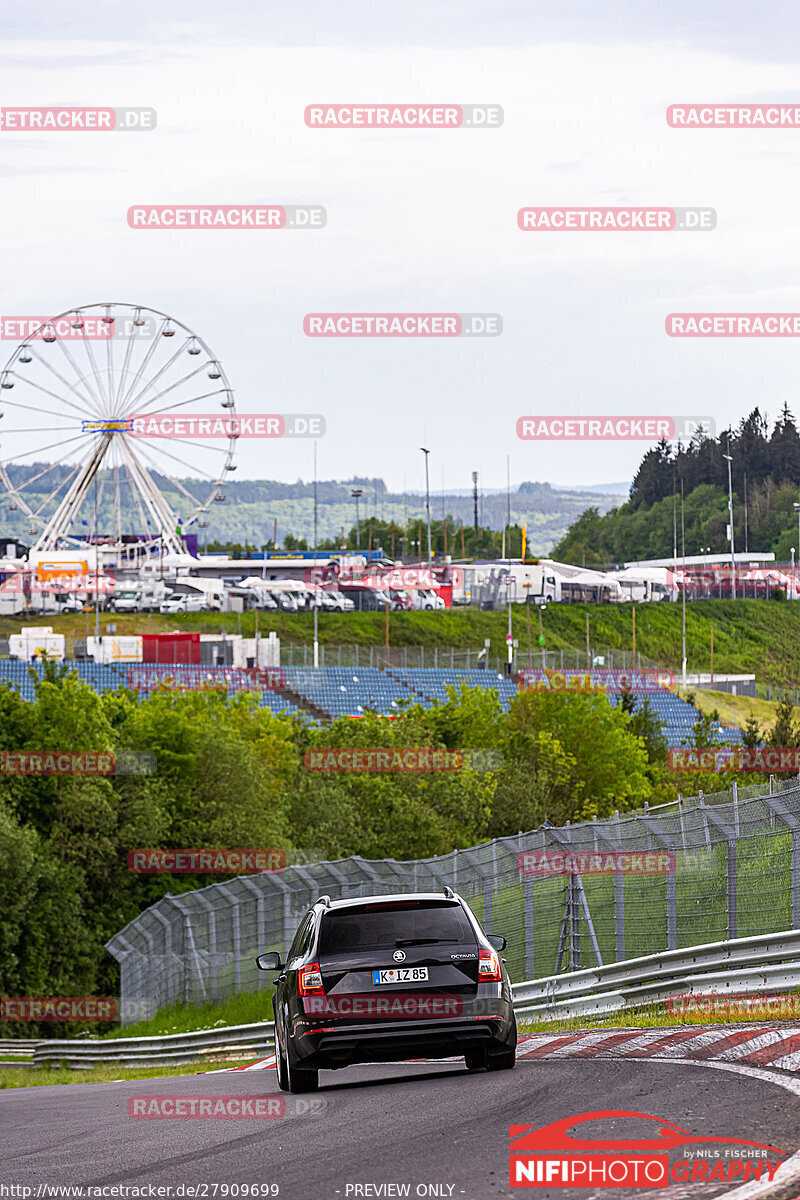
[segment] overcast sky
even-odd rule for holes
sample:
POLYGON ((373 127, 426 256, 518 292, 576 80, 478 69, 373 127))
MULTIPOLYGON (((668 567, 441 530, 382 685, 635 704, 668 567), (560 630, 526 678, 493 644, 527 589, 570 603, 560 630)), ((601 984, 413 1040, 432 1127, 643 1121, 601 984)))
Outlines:
MULTIPOLYGON (((643 443, 534 445, 516 439, 519 415, 699 414, 735 422, 757 404, 774 417, 787 400, 797 413, 798 340, 730 339, 683 341, 666 337, 663 319, 672 311, 800 311, 800 241, 797 237, 799 130, 672 130, 664 110, 674 102, 796 101, 798 93, 798 7, 788 3, 535 3, 525 0, 261 4, 195 0, 158 6, 40 4, 6 13, 0 50, 4 105, 123 105, 155 107, 159 126, 151 133, 0 133, 2 314, 54 313, 98 300, 131 300, 171 313, 201 334, 224 364, 242 412, 320 412, 328 428, 318 447, 320 477, 383 476, 392 489, 424 487, 423 444, 431 448, 431 489, 467 487, 476 468, 486 486, 504 486, 509 454, 512 483, 531 478, 562 485, 630 480, 646 447, 643 443), (515 219, 522 205, 711 205, 719 217, 716 231, 700 233, 521 233, 515 219), (303 316, 318 311, 497 312, 504 318, 501 337, 456 340, 310 339, 303 334, 303 316), (354 102, 491 102, 503 106, 505 124, 494 130, 314 130, 303 124, 306 104, 354 102), (130 204, 316 203, 328 209, 328 227, 317 232, 129 230, 130 204)), ((238 476, 291 480, 312 475, 312 443, 238 442, 238 476)))

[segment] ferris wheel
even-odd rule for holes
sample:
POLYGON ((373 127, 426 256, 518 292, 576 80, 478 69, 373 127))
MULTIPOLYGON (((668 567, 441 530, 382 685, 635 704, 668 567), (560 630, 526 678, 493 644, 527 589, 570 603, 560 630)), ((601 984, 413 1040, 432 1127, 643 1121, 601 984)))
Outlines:
POLYGON ((31 325, 0 374, 0 507, 24 517, 32 550, 46 552, 96 540, 152 551, 184 553, 183 532, 206 527, 211 505, 225 501, 224 483, 235 467, 233 460, 237 436, 234 396, 222 366, 203 339, 178 320, 148 307, 115 302, 87 305, 31 325))

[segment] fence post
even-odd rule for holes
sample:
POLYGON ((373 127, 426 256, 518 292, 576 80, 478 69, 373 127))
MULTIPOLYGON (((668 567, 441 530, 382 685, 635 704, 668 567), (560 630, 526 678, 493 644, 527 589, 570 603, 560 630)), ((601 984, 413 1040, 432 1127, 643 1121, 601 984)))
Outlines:
MULTIPOLYGON (((525 947, 525 979, 532 979, 534 975, 534 916, 533 893, 533 880, 531 875, 525 874, 523 879, 524 897, 524 914, 523 931, 525 947)), ((522 852, 524 848, 523 843, 523 835, 521 830, 517 837, 518 852, 522 852)))
POLYGON ((794 929, 800 928, 800 820, 791 812, 783 798, 773 797, 771 795, 763 797, 770 810, 771 826, 774 826, 777 816, 791 830, 790 875, 792 925, 794 929))
POLYGON ((729 940, 737 937, 737 845, 735 838, 729 838, 726 843, 726 896, 727 918, 727 934, 729 940))
MULTIPOLYGON (((620 871, 614 871, 614 912, 615 934, 615 961, 623 961, 626 955, 625 942, 624 874, 620 871)), ((618 810, 615 810, 615 818, 617 826, 617 841, 620 845, 620 819, 618 810)))
POLYGON ((580 970, 581 965, 580 942, 580 905, 578 892, 577 879, 576 875, 570 874, 569 881, 568 901, 570 912, 570 969, 574 971, 580 970))
POLYGON ((667 946, 668 950, 677 949, 677 898, 676 875, 674 871, 666 874, 667 932, 667 946))

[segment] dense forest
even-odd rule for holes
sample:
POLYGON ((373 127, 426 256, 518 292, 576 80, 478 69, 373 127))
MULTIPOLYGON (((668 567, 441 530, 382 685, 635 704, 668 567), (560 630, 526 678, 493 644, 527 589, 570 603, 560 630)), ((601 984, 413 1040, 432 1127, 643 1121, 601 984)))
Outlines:
POLYGON ((792 505, 800 499, 800 435, 787 406, 770 430, 769 418, 756 409, 735 428, 724 430, 716 439, 699 431, 686 446, 662 441, 644 456, 631 487, 628 502, 602 516, 596 507, 587 508, 553 549, 555 559, 582 564, 606 564, 682 554, 685 541, 686 555, 728 551, 728 459, 729 454, 734 508, 734 545, 735 551, 774 552, 778 562, 790 562, 791 548, 798 549, 798 517, 792 505))

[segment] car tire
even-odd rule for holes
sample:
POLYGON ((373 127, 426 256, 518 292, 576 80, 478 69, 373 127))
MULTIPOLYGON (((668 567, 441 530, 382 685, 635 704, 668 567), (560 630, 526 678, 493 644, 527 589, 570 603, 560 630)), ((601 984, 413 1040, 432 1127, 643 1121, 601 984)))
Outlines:
POLYGON ((516 1064, 516 1047, 488 1056, 487 1071, 495 1071, 513 1069, 516 1064))
POLYGON ((275 1044, 277 1080, 279 1089, 283 1091, 289 1091, 289 1080, 284 1057, 280 1041, 276 1034, 275 1044))
POLYGON ((488 1053, 486 1049, 479 1049, 466 1054, 465 1057, 465 1063, 468 1072, 474 1073, 488 1068, 488 1053))
POLYGON ((514 1018, 507 1047, 502 1050, 488 1053, 488 1059, 487 1070, 493 1071, 513 1069, 516 1063, 517 1031, 517 1026, 514 1018))
POLYGON ((288 1091, 293 1094, 299 1094, 316 1091, 319 1084, 319 1070, 299 1067, 293 1057, 291 1047, 287 1046, 285 1061, 288 1091))

